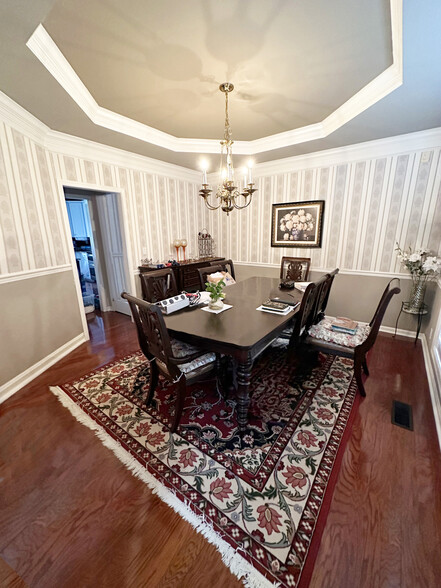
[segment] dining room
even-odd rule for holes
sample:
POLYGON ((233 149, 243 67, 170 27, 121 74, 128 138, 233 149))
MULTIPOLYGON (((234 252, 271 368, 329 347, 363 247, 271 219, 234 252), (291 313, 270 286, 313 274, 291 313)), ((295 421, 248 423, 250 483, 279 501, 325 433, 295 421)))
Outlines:
POLYGON ((439 53, 440 8, 430 0, 422 8, 394 0, 330 3, 242 2, 189 2, 184 12, 179 2, 129 2, 123 11, 111 0, 85 2, 36 0, 24 11, 21 3, 5 0, 0 11, 0 36, 7 58, 0 60, 0 426, 1 463, 0 583, 9 586, 293 586, 436 586, 441 570, 437 546, 441 541, 441 469, 441 122, 437 94, 441 73, 432 56, 439 53), (102 243, 111 266, 97 265, 100 280, 116 285, 86 307, 64 194, 108 195, 109 205, 94 204, 103 217, 90 217, 90 242, 102 243), (236 43, 227 44, 225 31, 231 31, 236 43))

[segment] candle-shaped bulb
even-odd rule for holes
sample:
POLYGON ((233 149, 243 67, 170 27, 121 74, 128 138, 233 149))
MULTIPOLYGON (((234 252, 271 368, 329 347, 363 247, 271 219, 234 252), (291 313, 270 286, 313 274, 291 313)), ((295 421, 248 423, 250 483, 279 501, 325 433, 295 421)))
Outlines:
POLYGON ((248 165, 248 183, 251 184, 252 182, 252 168, 253 164, 252 160, 249 160, 248 165))
POLYGON ((201 163, 201 167, 203 174, 203 184, 207 184, 207 174, 208 164, 206 160, 203 160, 201 163))

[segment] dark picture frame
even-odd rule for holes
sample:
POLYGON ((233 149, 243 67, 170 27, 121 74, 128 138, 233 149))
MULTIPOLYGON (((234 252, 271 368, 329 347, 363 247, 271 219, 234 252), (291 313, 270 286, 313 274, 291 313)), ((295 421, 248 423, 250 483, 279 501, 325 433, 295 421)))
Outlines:
POLYGON ((325 200, 318 200, 316 201, 308 201, 272 204, 272 220, 271 243, 271 247, 299 247, 316 248, 321 247, 323 217, 325 200))

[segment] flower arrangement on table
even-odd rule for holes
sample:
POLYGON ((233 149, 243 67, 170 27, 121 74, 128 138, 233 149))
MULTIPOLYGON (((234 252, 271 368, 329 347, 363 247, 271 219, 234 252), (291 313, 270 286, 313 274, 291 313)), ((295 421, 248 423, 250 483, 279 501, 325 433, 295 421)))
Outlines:
POLYGON ((223 307, 223 300, 226 296, 223 290, 225 283, 223 279, 218 280, 220 281, 212 282, 206 282, 205 287, 206 285, 206 291, 210 293, 210 301, 209 306, 213 309, 219 309, 223 307))
POLYGON ((429 280, 437 278, 441 273, 441 258, 430 254, 430 252, 424 249, 420 249, 413 251, 411 247, 403 251, 397 243, 396 251, 398 260, 408 269, 411 275, 413 284, 411 299, 409 302, 410 307, 417 310, 423 305, 426 283, 429 280))

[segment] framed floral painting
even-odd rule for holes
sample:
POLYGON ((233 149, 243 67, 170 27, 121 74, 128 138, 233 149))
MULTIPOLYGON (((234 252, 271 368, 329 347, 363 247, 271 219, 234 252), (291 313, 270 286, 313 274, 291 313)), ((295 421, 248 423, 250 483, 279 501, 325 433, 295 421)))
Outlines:
POLYGON ((272 204, 272 221, 271 246, 276 247, 321 247, 322 226, 323 222, 324 204, 323 200, 317 201, 309 201, 288 203, 272 204))

